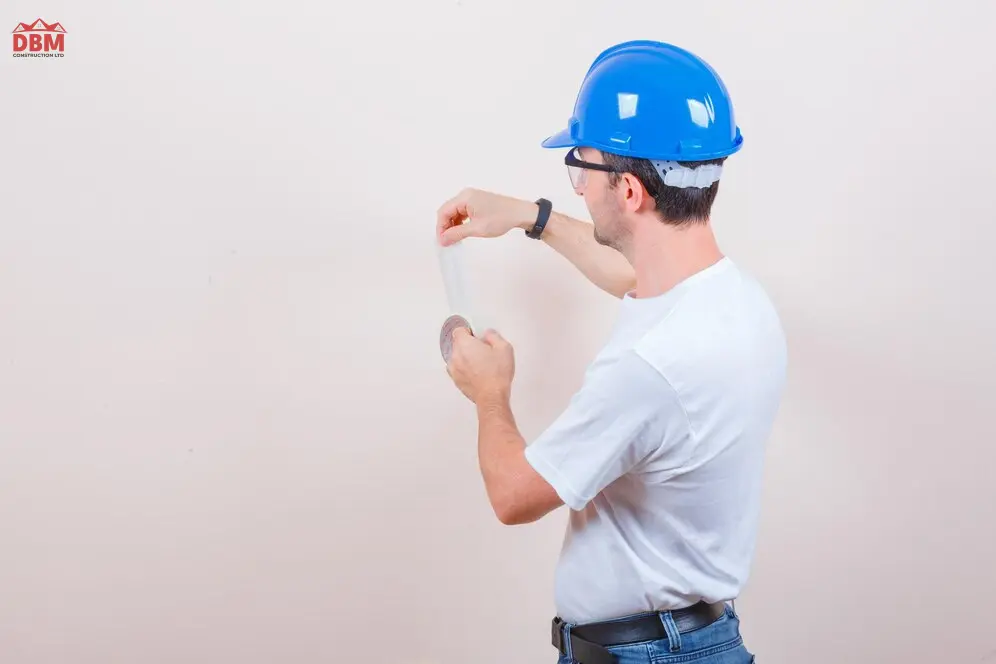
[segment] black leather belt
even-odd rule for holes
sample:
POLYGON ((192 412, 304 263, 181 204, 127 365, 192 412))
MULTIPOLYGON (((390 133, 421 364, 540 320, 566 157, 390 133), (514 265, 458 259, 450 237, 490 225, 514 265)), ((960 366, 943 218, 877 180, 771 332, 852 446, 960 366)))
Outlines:
MULTIPOLYGON (((616 620, 575 625, 570 630, 571 655, 582 664, 613 664, 616 658, 605 648, 633 643, 665 639, 667 634, 662 618, 662 613, 655 612, 631 616, 616 620)), ((683 633, 709 625, 724 614, 726 606, 722 601, 712 604, 701 602, 689 607, 671 611, 671 616, 679 633, 683 633)), ((552 644, 563 654, 567 654, 567 644, 564 638, 564 622, 558 616, 552 621, 552 644)))

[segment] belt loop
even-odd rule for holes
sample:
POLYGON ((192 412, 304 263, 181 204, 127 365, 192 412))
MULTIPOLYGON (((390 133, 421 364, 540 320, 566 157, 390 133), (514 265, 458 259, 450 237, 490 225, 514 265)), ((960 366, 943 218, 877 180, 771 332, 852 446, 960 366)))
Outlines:
POLYGON ((738 618, 738 615, 736 611, 735 604, 735 599, 731 599, 731 610, 734 618, 738 618))
POLYGON ((660 617, 668 637, 670 652, 679 652, 681 649, 681 638, 677 626, 674 621, 671 611, 666 611, 660 614, 660 617))
POLYGON ((571 639, 571 631, 574 623, 565 622, 562 628, 563 637, 565 646, 565 653, 568 661, 574 663, 571 639))

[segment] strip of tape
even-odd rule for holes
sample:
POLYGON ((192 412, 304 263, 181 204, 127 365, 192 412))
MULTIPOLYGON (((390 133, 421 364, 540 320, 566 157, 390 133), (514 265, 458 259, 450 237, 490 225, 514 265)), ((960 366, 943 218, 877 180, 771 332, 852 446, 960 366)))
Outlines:
POLYGON ((475 313, 472 302, 472 296, 470 282, 466 273, 466 248, 462 241, 446 247, 438 246, 438 256, 449 309, 449 314, 462 316, 473 328, 475 324, 475 313))

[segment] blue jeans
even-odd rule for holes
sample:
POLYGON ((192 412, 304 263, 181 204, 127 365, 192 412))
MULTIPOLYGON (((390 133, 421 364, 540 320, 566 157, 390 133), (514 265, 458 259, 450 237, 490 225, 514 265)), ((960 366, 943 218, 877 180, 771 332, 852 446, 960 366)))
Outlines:
MULTIPOLYGON (((745 647, 739 629, 740 621, 734 610, 727 606, 725 613, 709 625, 687 632, 678 634, 673 640, 668 638, 606 648, 616 657, 617 664, 676 664, 680 663, 709 664, 753 664, 754 656, 745 647)), ((576 660, 562 654, 557 664, 577 664, 576 660)), ((660 616, 667 627, 666 612, 660 616)))

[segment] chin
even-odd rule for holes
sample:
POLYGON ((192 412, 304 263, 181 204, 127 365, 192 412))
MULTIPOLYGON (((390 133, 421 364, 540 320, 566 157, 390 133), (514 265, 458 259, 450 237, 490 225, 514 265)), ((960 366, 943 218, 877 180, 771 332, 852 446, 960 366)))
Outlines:
POLYGON ((601 235, 596 228, 594 231, 594 238, 597 243, 603 246, 609 247, 614 249, 618 249, 615 242, 609 238, 601 235))
POLYGON ((618 250, 619 249, 618 238, 618 233, 619 227, 616 215, 607 213, 601 209, 593 211, 589 209, 593 224, 593 232, 594 238, 598 244, 618 250))
POLYGON ((609 246, 607 238, 606 238, 600 233, 597 225, 593 224, 593 234, 594 238, 597 243, 605 246, 609 246))

